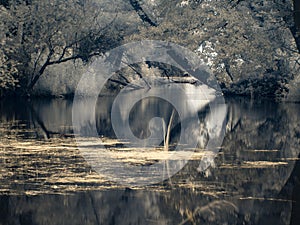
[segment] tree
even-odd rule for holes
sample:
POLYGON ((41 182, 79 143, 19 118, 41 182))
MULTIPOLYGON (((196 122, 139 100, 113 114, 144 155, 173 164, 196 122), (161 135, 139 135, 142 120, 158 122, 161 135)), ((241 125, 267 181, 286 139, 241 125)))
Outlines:
POLYGON ((44 73, 49 66, 66 62, 72 60, 82 59, 85 63, 93 56, 102 54, 108 49, 115 45, 120 41, 119 34, 113 31, 113 24, 114 18, 109 18, 103 17, 101 10, 92 0, 84 0, 80 1, 74 0, 39 0, 25 1, 11 0, 7 12, 9 16, 5 18, 3 22, 7 27, 5 44, 10 47, 10 51, 4 48, 4 53, 6 57, 17 62, 17 68, 19 75, 19 81, 20 85, 26 92, 30 92, 39 79, 44 73))
POLYGON ((0 59, 0 96, 3 94, 1 90, 13 89, 18 86, 18 77, 17 62, 14 60, 7 57, 6 53, 10 53, 11 49, 6 45, 6 38, 5 33, 9 32, 7 28, 4 23, 5 19, 8 15, 8 14, 5 8, 0 6, 0 59))
POLYGON ((221 1, 213 0, 209 1, 189 0, 184 3, 175 1, 169 8, 168 12, 162 22, 157 26, 140 26, 140 32, 132 35, 127 39, 132 40, 140 40, 141 38, 163 40, 177 43, 188 48, 193 51, 197 52, 200 58, 212 69, 213 73, 217 78, 224 91, 236 94, 250 95, 250 94, 265 95, 279 95, 286 94, 286 84, 287 80, 291 79, 297 71, 292 71, 299 58, 297 50, 290 35, 290 25, 284 19, 288 14, 291 15, 291 1, 287 4, 283 4, 284 0, 277 0, 276 3, 265 0, 264 1, 258 0, 253 1, 247 0, 242 1, 236 0, 221 1))
POLYGON ((296 0, 293 0, 294 12, 294 29, 295 29, 294 33, 296 40, 299 52, 300 52, 300 2, 296 0))
POLYGON ((143 21, 147 23, 152 26, 157 26, 157 23, 150 18, 149 16, 144 10, 141 6, 138 0, 130 0, 130 3, 133 8, 137 13, 141 19, 143 21))
POLYGON ((296 0, 293 0, 294 8, 294 17, 295 25, 299 31, 300 29, 300 2, 296 0))

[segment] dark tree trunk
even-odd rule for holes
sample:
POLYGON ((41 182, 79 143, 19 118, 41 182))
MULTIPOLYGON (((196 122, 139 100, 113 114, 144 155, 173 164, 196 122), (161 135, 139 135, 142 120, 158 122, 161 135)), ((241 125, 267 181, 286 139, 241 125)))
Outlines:
POLYGON ((31 92, 34 86, 37 82, 42 74, 43 74, 47 67, 48 66, 50 65, 50 60, 53 54, 54 54, 54 50, 50 50, 50 53, 49 53, 46 61, 35 76, 34 75, 33 79, 28 86, 27 89, 28 92, 31 92))
POLYGON ((151 25, 151 26, 155 26, 156 28, 157 24, 155 21, 151 20, 149 16, 147 14, 143 9, 140 4, 138 0, 130 0, 130 3, 131 5, 137 13, 141 19, 143 21, 151 25))
POLYGON ((30 83, 28 87, 28 91, 30 92, 33 88, 35 84, 36 84, 40 77, 44 72, 46 68, 48 65, 46 64, 44 65, 43 66, 38 73, 38 74, 35 75, 33 79, 30 83))
POLYGON ((294 4, 294 18, 295 26, 298 31, 300 30, 300 1, 298 0, 293 0, 294 4))
POLYGON ((293 0, 294 8, 294 34, 296 41, 297 46, 298 48, 299 53, 300 51, 300 1, 298 0, 293 0))

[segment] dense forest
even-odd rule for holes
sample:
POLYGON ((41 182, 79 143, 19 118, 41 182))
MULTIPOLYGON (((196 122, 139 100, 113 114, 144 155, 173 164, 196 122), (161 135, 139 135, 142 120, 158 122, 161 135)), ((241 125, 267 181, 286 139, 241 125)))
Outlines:
MULTIPOLYGON (((181 45, 198 54, 202 61, 209 66, 225 94, 261 96, 298 101, 300 94, 299 86, 300 82, 299 68, 300 30, 299 2, 290 0, 227 0, 223 1, 211 0, 178 0, 174 1, 166 0, 143 1, 133 0, 116 0, 113 5, 109 0, 0 0, 0 96, 11 95, 72 95, 83 72, 94 57, 102 56, 108 50, 126 43, 147 39, 168 41, 181 45)), ((149 63, 145 67, 163 67, 149 63)), ((134 65, 134 71, 145 65, 134 65)), ((126 85, 126 83, 115 80, 118 85, 126 85)))

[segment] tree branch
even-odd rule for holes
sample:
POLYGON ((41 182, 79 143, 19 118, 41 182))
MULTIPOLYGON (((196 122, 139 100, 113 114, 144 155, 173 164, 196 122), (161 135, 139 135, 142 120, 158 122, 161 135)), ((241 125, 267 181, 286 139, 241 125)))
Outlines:
POLYGON ((156 27, 158 26, 157 23, 150 19, 150 18, 147 14, 143 9, 140 4, 138 0, 130 0, 130 3, 131 5, 137 13, 142 21, 147 23, 151 25, 152 26, 156 27))
POLYGON ((40 77, 44 72, 47 66, 48 66, 52 56, 54 54, 54 50, 52 49, 51 49, 48 55, 47 59, 39 71, 38 74, 35 75, 33 79, 30 83, 27 89, 30 90, 32 90, 33 87, 36 83, 40 77))
POLYGON ((114 80, 116 79, 109 78, 108 80, 110 81, 121 85, 130 87, 134 89, 143 89, 144 87, 137 85, 136 85, 129 83, 124 82, 119 80, 114 80))
POLYGON ((127 63, 127 67, 128 66, 142 79, 145 83, 149 89, 151 89, 151 85, 146 81, 148 80, 145 80, 145 79, 141 73, 135 68, 133 67, 135 66, 129 65, 127 63))
MULTIPOLYGON (((77 59, 81 59, 83 57, 80 55, 74 55, 60 60, 50 61, 48 62, 48 66, 52 65, 57 64, 63 63, 68 61, 77 59)), ((89 53, 88 58, 90 58, 97 55, 101 55, 103 53, 97 52, 91 54, 90 55, 89 53)))
POLYGON ((32 81, 33 77, 33 76, 35 73, 37 67, 38 61, 39 61, 41 57, 43 52, 44 52, 45 49, 43 48, 39 54, 37 58, 34 63, 34 66, 32 76, 30 80, 32 81))

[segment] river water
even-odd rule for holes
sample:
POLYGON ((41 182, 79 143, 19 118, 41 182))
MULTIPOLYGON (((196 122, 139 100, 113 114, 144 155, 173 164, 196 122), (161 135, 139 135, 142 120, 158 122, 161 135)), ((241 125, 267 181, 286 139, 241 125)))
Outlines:
MULTIPOLYGON (((200 121, 190 128, 197 143, 195 154, 180 170, 168 178, 168 173, 162 172, 166 179, 146 186, 142 185, 132 186, 110 178, 107 174, 115 169, 113 164, 106 164, 102 175, 78 147, 79 137, 75 134, 72 119, 72 100, 58 99, 38 99, 34 100, 10 99, 0 100, 0 224, 73 224, 241 224, 300 224, 300 166, 299 161, 300 145, 300 104, 290 103, 279 103, 266 100, 254 100, 243 98, 228 98, 225 105, 215 110, 214 120, 220 122, 224 132, 220 145, 211 157, 203 156, 203 149, 214 136, 207 131, 213 122, 210 118, 211 112, 206 104, 193 108, 200 121)), ((158 147, 153 149, 148 148, 126 147, 126 143, 117 139, 117 135, 112 124, 112 106, 115 98, 111 96, 99 97, 94 118, 102 147, 120 162, 131 167, 154 165, 166 155, 165 141, 157 142, 158 147)), ((170 127, 170 144, 167 151, 172 152, 173 146, 179 143, 179 135, 185 128, 179 121, 179 112, 175 111, 173 116, 173 105, 160 99, 148 98, 134 106, 130 111, 129 120, 130 129, 135 136, 143 140, 147 139, 155 129, 160 130, 166 129, 168 123, 157 128, 154 120, 152 128, 148 126, 153 117, 161 117, 168 121, 173 121, 170 127)), ((126 119, 120 106, 117 119, 119 124, 126 119)), ((84 115, 88 109, 84 107, 79 114, 84 115)), ((87 129, 94 124, 87 124, 87 129)))

